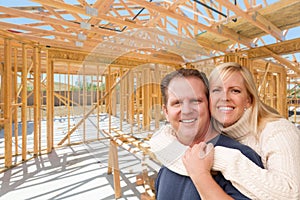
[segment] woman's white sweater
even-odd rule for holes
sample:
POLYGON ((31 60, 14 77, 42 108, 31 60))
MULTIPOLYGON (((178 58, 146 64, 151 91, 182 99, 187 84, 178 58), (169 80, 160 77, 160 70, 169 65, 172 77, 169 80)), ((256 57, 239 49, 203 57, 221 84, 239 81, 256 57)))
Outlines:
POLYGON ((215 147, 215 157, 213 169, 217 171, 221 171, 225 178, 231 181, 235 187, 251 199, 272 200, 300 200, 300 132, 297 127, 286 119, 282 119, 267 123, 260 136, 259 142, 251 132, 249 124, 247 120, 250 114, 250 109, 248 109, 240 120, 232 126, 225 128, 221 128, 223 133, 254 149, 261 157, 265 169, 262 169, 256 165, 241 153, 237 150, 219 146, 215 147))

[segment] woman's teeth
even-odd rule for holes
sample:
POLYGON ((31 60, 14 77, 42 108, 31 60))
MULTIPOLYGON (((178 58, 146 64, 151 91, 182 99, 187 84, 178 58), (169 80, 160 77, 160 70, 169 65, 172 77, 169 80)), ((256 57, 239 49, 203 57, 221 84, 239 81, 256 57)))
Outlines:
POLYGON ((226 111, 233 110, 233 107, 219 107, 218 109, 222 111, 226 111))

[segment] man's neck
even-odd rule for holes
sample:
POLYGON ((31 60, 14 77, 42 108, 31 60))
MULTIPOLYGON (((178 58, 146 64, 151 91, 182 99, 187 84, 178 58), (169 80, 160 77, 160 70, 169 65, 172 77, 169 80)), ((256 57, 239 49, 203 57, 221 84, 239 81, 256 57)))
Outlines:
POLYGON ((214 129, 212 125, 211 124, 208 128, 207 132, 205 134, 201 134, 201 137, 196 138, 190 146, 191 147, 195 144, 197 144, 201 142, 207 142, 211 140, 220 134, 214 129))

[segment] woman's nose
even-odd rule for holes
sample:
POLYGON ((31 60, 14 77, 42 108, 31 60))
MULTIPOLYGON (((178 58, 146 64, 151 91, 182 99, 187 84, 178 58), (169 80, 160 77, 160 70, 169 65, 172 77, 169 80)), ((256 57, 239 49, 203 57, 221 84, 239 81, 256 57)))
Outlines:
POLYGON ((230 100, 230 96, 227 92, 223 91, 222 93, 221 91, 221 100, 225 101, 229 101, 230 100))

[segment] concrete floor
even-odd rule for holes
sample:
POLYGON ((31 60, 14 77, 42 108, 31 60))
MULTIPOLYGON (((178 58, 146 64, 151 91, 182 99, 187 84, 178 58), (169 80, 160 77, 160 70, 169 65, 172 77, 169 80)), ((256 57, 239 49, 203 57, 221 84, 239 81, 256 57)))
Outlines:
MULTIPOLYGON (((1 186, 0 195, 1 200, 28 200, 63 199, 78 200, 86 199, 93 200, 99 199, 104 200, 115 199, 113 181, 113 175, 107 175, 108 146, 107 142, 94 142, 87 145, 66 146, 55 150, 52 153, 37 157, 29 161, 0 174, 0 182, 1 186), (95 150, 92 153, 90 150, 91 148, 95 150)), ((119 148, 119 160, 121 177, 122 199, 140 199, 140 195, 144 192, 144 187, 136 185, 136 175, 142 172, 141 159, 134 155, 129 153, 121 148, 119 148)), ((149 161, 149 175, 154 174, 156 169, 150 166, 157 166, 149 161)))
MULTIPOLYGON (((108 200, 115 199, 114 192, 113 175, 107 173, 109 142, 107 139, 90 143, 85 143, 78 145, 58 147, 50 153, 30 159, 30 160, 0 174, 0 200, 44 200, 48 199, 55 200, 61 199, 68 200, 86 199, 91 200, 108 200)), ((143 186, 136 186, 136 176, 142 172, 142 167, 141 162, 142 158, 142 154, 132 154, 122 148, 118 148, 119 162, 121 178, 122 195, 121 200, 129 199, 132 200, 139 199, 144 190, 143 186)), ((65 133, 64 127, 67 127, 64 120, 59 120, 55 126, 56 142, 60 140, 65 133)), ((147 160, 149 175, 155 174, 160 167, 149 159, 147 160)), ((3 153, 3 137, 0 137, 0 152, 3 153)), ((83 140, 80 136, 76 138, 76 133, 71 140, 78 141, 83 140)), ((89 127, 95 132, 95 125, 88 125, 85 127, 89 127)), ((0 159, 0 166, 4 166, 3 159, 0 159)), ((92 133, 92 131, 87 130, 86 133, 92 133)), ((87 121, 94 122, 92 118, 87 121)), ((15 159, 21 159, 16 157, 15 159)))

